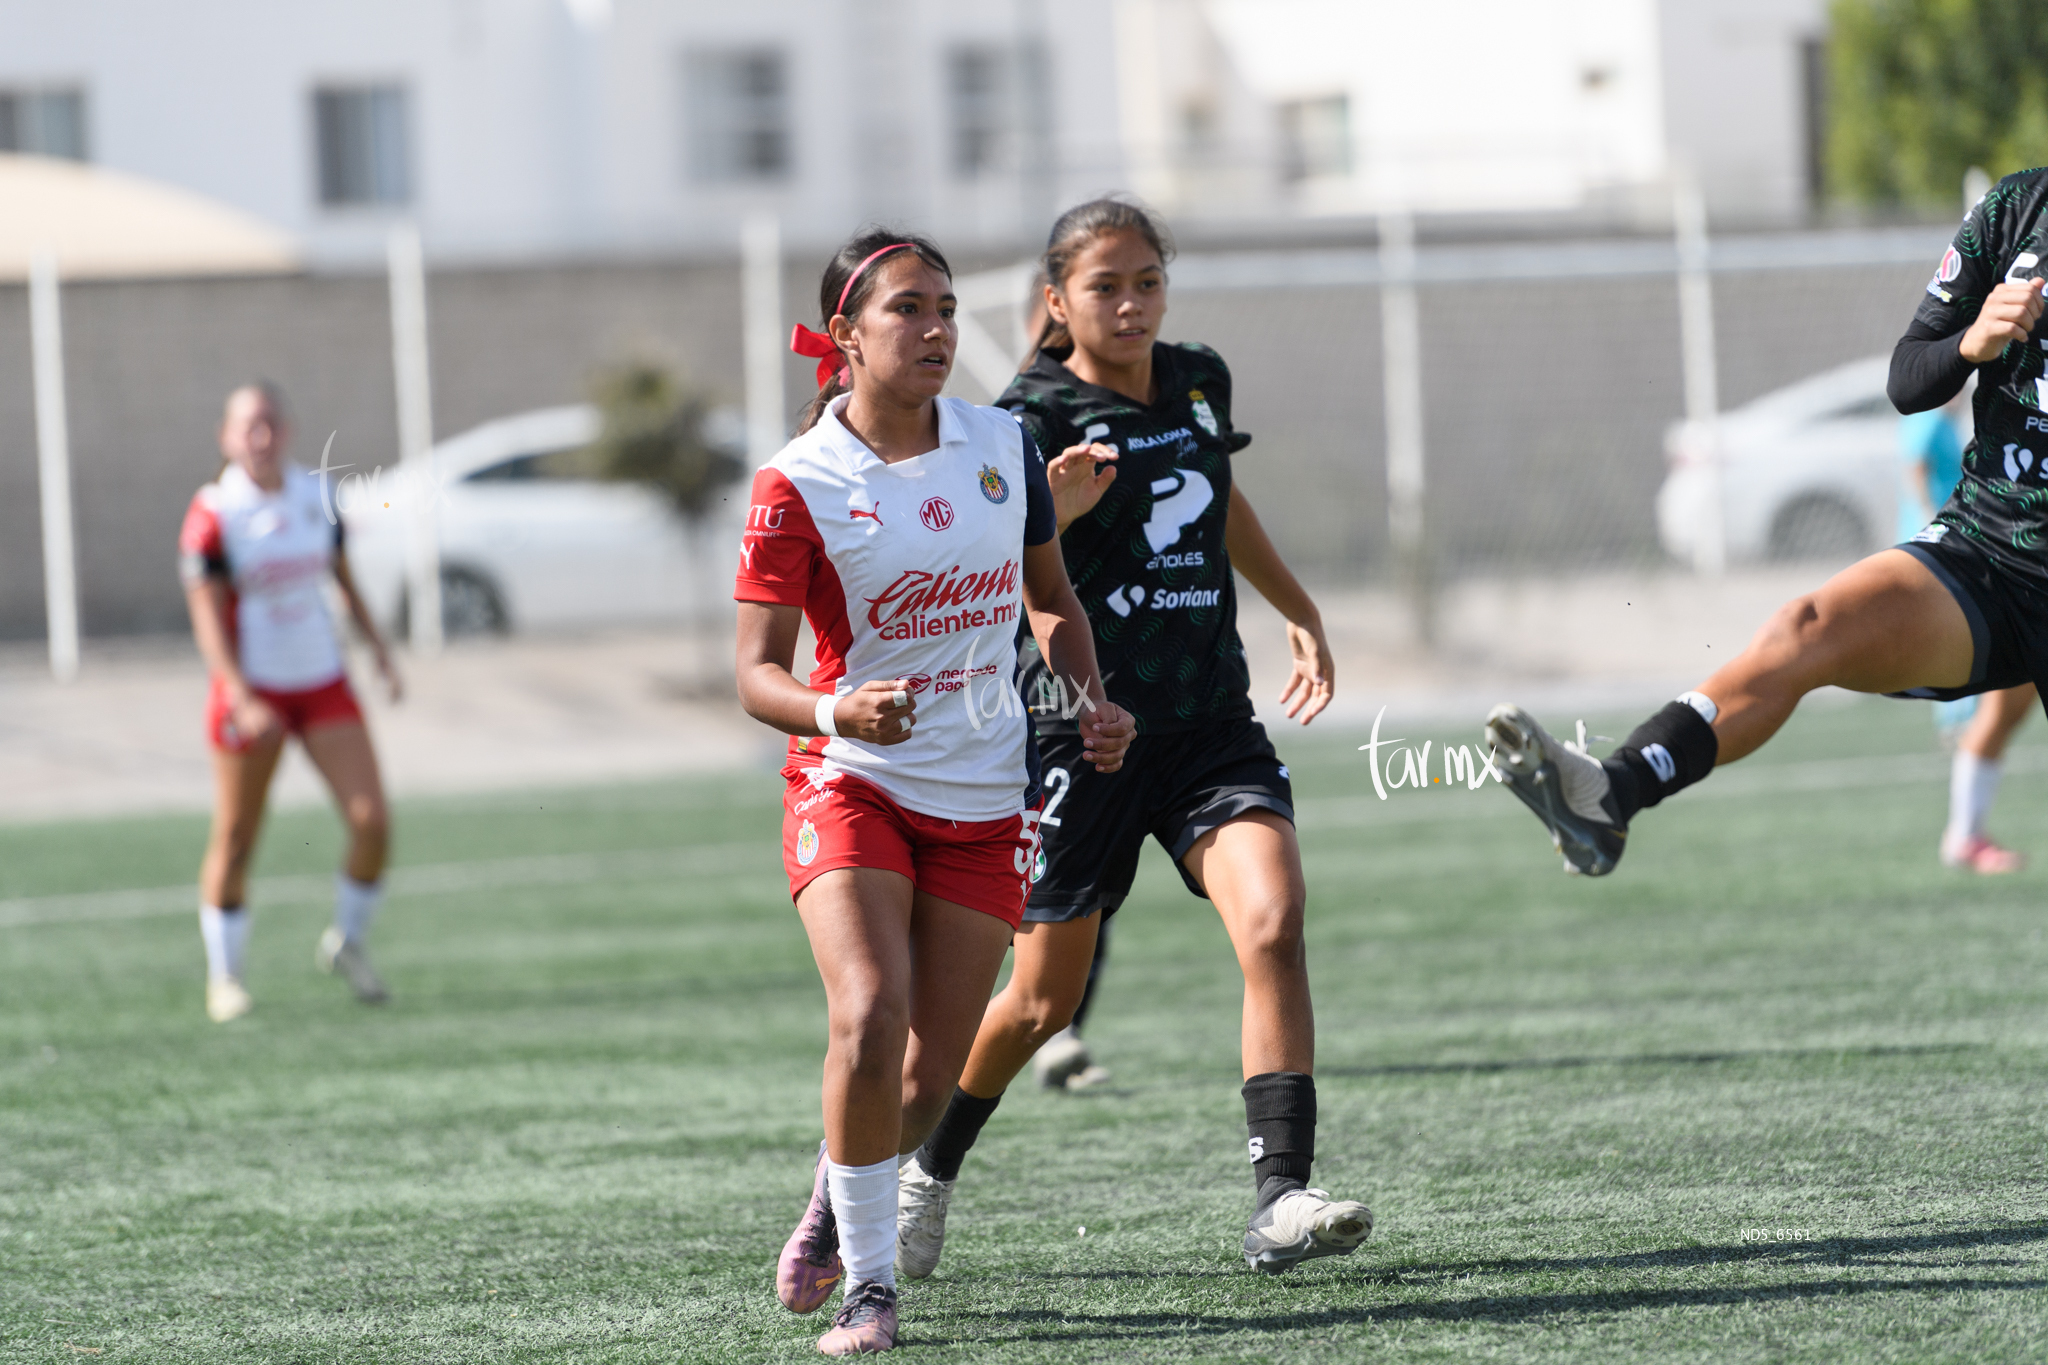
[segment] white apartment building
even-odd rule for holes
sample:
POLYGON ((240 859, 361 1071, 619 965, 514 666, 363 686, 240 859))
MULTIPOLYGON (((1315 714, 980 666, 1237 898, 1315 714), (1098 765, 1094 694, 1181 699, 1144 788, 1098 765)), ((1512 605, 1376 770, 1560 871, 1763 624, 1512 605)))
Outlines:
POLYGON ((0 0, 0 149, 78 158, 198 191, 277 225, 317 264, 372 260, 394 215, 414 217, 436 259, 479 261, 729 249, 747 212, 774 209, 790 242, 824 244, 867 218, 913 223, 953 247, 1011 249, 1036 237, 1059 206, 1093 192, 1133 188, 1184 221, 1249 227, 1373 213, 1391 203, 1428 213, 1579 213, 1623 221, 1656 219, 1675 168, 1698 175, 1717 216, 1759 223, 1798 222, 1811 203, 1813 82, 1823 0, 1468 0, 1455 6, 1376 0, 757 0, 742 6, 679 0, 0 0))

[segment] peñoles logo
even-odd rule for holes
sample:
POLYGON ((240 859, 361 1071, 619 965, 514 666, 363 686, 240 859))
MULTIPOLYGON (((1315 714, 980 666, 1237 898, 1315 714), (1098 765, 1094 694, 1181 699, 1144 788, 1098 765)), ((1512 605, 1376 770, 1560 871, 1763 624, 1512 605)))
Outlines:
POLYGON ((961 575, 959 565, 936 575, 920 569, 907 569, 878 596, 865 599, 871 604, 866 618, 884 640, 918 638, 1016 621, 1020 566, 1012 559, 999 568, 961 575), (976 609, 970 604, 996 599, 992 607, 976 609))

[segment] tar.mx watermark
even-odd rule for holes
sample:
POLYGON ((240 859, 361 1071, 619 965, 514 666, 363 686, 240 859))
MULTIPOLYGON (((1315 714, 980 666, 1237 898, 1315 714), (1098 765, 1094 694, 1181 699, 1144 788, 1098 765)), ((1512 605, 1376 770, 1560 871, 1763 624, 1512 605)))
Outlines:
POLYGON ((1359 750, 1367 753, 1374 788, 1380 800, 1387 800, 1389 789, 1463 786, 1468 790, 1477 790, 1490 776, 1495 783, 1504 782, 1491 751, 1479 754, 1468 745, 1444 746, 1440 752, 1442 776, 1431 774, 1431 752, 1435 741, 1424 741, 1418 748, 1402 737, 1383 739, 1380 732, 1386 708, 1382 707, 1374 720, 1370 741, 1359 750))
POLYGON ((330 524, 337 524, 341 517, 381 510, 406 510, 438 507, 444 502, 446 485, 430 454, 420 461, 405 461, 390 469, 380 465, 335 477, 340 471, 353 469, 352 464, 331 462, 331 454, 338 432, 331 432, 324 446, 317 472, 323 510, 330 524))

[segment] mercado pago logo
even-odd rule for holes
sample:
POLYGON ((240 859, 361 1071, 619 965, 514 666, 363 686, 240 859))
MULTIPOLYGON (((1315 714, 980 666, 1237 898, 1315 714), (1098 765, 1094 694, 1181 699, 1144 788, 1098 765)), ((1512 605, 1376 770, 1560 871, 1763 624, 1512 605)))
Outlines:
POLYGON ((964 630, 1013 623, 1018 619, 1019 562, 1011 559, 998 568, 962 574, 960 564, 937 574, 918 569, 906 569, 877 596, 864 599, 870 604, 866 619, 883 641, 931 638, 964 630), (971 605, 991 599, 1000 599, 985 608, 971 605))
POLYGON ((1489 776, 1497 783, 1505 781, 1490 750, 1480 754, 1467 745, 1444 746, 1440 752, 1442 772, 1440 776, 1431 773, 1432 741, 1424 741, 1418 748, 1405 738, 1382 738, 1381 730, 1386 710, 1383 706, 1375 717, 1369 742, 1358 750, 1367 753, 1373 785, 1379 799, 1387 801, 1389 789, 1423 789, 1440 785, 1448 789, 1462 784, 1468 790, 1477 790, 1489 776))

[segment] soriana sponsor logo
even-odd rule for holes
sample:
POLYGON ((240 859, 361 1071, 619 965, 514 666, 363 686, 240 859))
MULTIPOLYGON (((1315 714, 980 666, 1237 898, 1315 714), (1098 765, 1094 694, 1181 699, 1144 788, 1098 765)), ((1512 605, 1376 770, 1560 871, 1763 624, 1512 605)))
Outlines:
POLYGON ((877 596, 869 597, 868 624, 880 632, 883 639, 917 638, 1015 621, 1021 568, 1013 559, 996 568, 963 573, 959 564, 937 574, 918 569, 905 570, 877 596))

